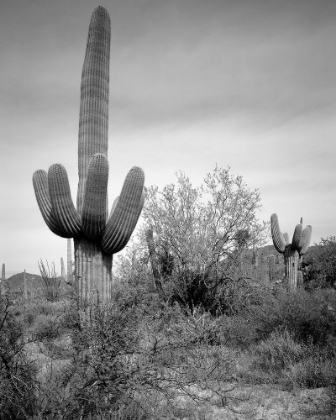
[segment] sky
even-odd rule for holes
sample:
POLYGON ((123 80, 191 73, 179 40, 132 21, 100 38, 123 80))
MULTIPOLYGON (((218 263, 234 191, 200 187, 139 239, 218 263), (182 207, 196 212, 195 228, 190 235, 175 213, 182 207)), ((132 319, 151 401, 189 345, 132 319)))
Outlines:
POLYGON ((0 188, 1 198, 0 263, 6 263, 6 277, 26 269, 30 273, 38 273, 37 260, 55 261, 56 269, 60 273, 60 257, 66 258, 66 240, 55 236, 46 226, 38 209, 32 185, 32 173, 38 169, 47 170, 52 163, 62 163, 68 171, 74 203, 78 185, 77 151, 80 87, 80 80, 91 13, 99 4, 107 9, 111 18, 111 36, 109 130, 109 202, 119 194, 126 174, 133 165, 142 166, 146 175, 146 185, 163 186, 176 180, 175 172, 183 171, 196 187, 217 165, 243 177, 249 189, 259 188, 262 207, 258 218, 268 221, 272 213, 278 213, 281 230, 291 236, 301 216, 304 224, 313 226, 313 242, 319 242, 320 238, 336 234, 336 101, 336 0, 173 0, 13 0, 0 3, 0 142, 0 188))

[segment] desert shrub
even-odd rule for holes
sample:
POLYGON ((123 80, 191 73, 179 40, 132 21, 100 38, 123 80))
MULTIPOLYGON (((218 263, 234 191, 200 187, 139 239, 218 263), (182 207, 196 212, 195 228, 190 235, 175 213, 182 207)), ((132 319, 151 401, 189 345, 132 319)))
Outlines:
MULTIPOLYGON (((46 418, 58 415, 65 419, 93 416, 98 415, 102 418, 132 418, 136 419, 161 418, 174 407, 174 399, 182 393, 187 396, 195 391, 188 390, 194 383, 212 386, 217 381, 223 382, 232 378, 232 370, 235 362, 233 356, 217 346, 209 346, 208 342, 212 340, 210 332, 215 328, 216 321, 208 314, 195 313, 187 317, 178 305, 172 306, 155 300, 144 305, 138 305, 120 310, 119 302, 115 302, 103 310, 96 308, 92 315, 92 322, 72 331, 72 357, 65 363, 53 372, 53 377, 44 384, 41 415, 46 418)), ((191 395, 191 400, 200 398, 196 395, 191 395)))
POLYGON ((224 315, 218 319, 218 336, 221 344, 227 345, 233 347, 237 347, 243 349, 245 349, 257 342, 258 338, 257 325, 254 320, 242 315, 233 316, 229 317, 224 315))
POLYGON ((316 291, 312 293, 301 291, 294 293, 281 290, 279 293, 260 307, 254 307, 251 311, 251 316, 259 323, 258 330, 260 339, 265 339, 274 331, 278 329, 288 330, 293 338, 297 341, 301 341, 306 343, 311 342, 320 346, 326 346, 332 336, 336 337, 336 313, 334 309, 336 306, 336 296, 335 292, 316 291))
POLYGON ((25 314, 24 315, 24 323, 29 326, 33 325, 34 321, 35 323, 36 316, 32 313, 27 313, 25 314))
POLYGON ((28 360, 25 350, 25 340, 23 332, 23 326, 14 315, 16 311, 13 303, 4 298, 0 298, 0 397, 0 417, 7 420, 16 419, 22 419, 31 418, 34 413, 36 401, 35 395, 36 381, 36 369, 34 363, 28 360))
POLYGON ((336 371, 336 358, 331 359, 322 354, 316 353, 310 355, 298 362, 289 366, 287 372, 284 373, 287 386, 291 387, 298 386, 302 388, 310 388, 329 387, 335 383, 336 371))
POLYGON ((56 316, 37 315, 34 327, 31 331, 32 336, 36 341, 51 340, 59 337, 60 333, 59 325, 56 316))
POLYGON ((329 288, 336 285, 336 236, 330 236, 327 238, 321 238, 320 244, 315 244, 315 246, 310 247, 307 253, 304 257, 303 264, 302 264, 305 276, 305 287, 309 289, 324 288, 329 288))
POLYGON ((265 340, 250 348, 254 358, 254 367, 262 370, 268 373, 277 373, 302 360, 306 356, 307 350, 305 346, 296 342, 295 341, 287 330, 279 330, 271 333, 269 337, 265 340))

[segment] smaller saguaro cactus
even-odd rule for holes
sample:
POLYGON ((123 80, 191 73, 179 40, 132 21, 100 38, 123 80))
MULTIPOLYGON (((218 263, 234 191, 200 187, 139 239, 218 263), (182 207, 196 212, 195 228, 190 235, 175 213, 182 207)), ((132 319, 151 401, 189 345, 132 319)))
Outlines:
POLYGON ((289 284, 289 288, 296 291, 298 283, 298 274, 301 258, 307 251, 310 244, 312 233, 312 228, 309 224, 303 229, 301 217, 300 223, 296 225, 291 243, 289 242, 289 238, 287 233, 282 234, 280 230, 277 214, 273 213, 271 217, 271 232, 274 246, 278 252, 284 255, 285 271, 285 276, 289 284))
POLYGON ((61 270, 61 276, 65 281, 66 279, 66 275, 64 261, 62 257, 60 258, 61 270))

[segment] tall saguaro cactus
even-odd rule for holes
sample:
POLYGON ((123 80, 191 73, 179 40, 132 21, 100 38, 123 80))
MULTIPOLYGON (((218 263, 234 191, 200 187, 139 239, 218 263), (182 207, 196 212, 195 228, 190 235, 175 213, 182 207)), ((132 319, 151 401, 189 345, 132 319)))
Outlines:
POLYGON ((285 271, 285 275, 289 283, 289 287, 292 291, 297 289, 299 265, 301 257, 307 252, 310 244, 312 232, 312 228, 309 224, 303 229, 301 217, 300 223, 296 225, 291 243, 289 243, 289 238, 287 233, 283 234, 281 233, 279 225, 277 214, 271 214, 271 232, 274 246, 278 252, 284 255, 285 271))
POLYGON ((94 301, 107 302, 111 293, 111 285, 112 255, 125 247, 136 225, 144 203, 144 172, 138 167, 133 167, 127 175, 121 192, 112 209, 110 216, 107 215, 108 151, 108 121, 110 21, 107 11, 101 7, 97 7, 92 14, 89 30, 85 58, 82 72, 78 148, 78 163, 79 179, 76 209, 72 201, 67 173, 64 167, 59 164, 52 165, 47 173, 40 169, 33 174, 33 183, 38 204, 43 217, 50 230, 61 237, 74 238, 75 258, 75 270, 81 302, 88 303, 94 301))

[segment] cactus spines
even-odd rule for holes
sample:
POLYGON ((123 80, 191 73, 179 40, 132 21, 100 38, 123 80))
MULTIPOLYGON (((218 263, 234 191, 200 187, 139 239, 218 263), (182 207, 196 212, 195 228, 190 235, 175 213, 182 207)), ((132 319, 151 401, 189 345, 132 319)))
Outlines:
POLYGON ((128 174, 119 197, 115 202, 111 215, 107 219, 108 149, 108 116, 109 82, 110 19, 106 10, 99 6, 94 11, 91 18, 81 81, 81 92, 78 145, 78 168, 79 178, 76 209, 72 202, 66 169, 60 164, 52 165, 47 173, 41 170, 34 172, 33 183, 38 204, 43 217, 47 225, 53 233, 66 238, 74 238, 75 254, 75 268, 81 302, 85 304, 97 300, 104 303, 111 297, 111 285, 112 255, 125 247, 136 225, 144 203, 144 174, 141 168, 133 167, 128 174))
POLYGON ((298 275, 301 257, 306 253, 310 244, 312 231, 312 227, 309 225, 302 229, 302 217, 300 221, 300 224, 296 225, 293 236, 292 243, 287 242, 285 236, 286 234, 282 235, 279 226, 277 214, 272 214, 271 219, 271 228, 273 243, 278 252, 284 254, 285 270, 285 276, 289 283, 289 288, 296 291, 298 283, 298 275), (284 240, 279 247, 279 237, 284 239, 284 240), (283 243, 286 246, 283 248, 283 243))

